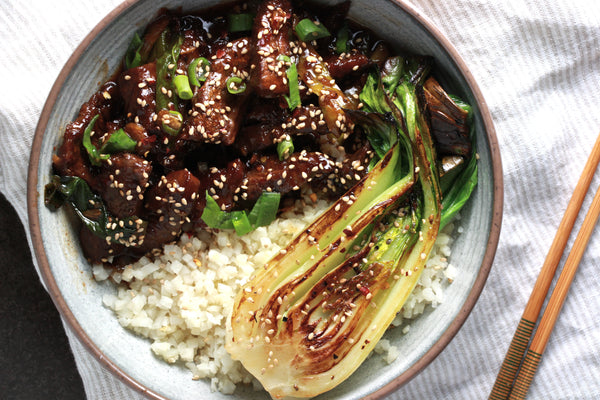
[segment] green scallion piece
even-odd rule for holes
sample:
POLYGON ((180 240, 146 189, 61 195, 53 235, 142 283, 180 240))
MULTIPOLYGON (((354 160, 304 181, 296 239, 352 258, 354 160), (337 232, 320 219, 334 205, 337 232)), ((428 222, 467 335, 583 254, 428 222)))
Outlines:
POLYGON ((276 219, 281 196, 279 192, 263 192, 254 205, 252 209, 249 213, 243 210, 228 212, 221 210, 217 202, 206 192, 206 204, 201 217, 204 222, 210 227, 216 229, 235 229, 238 235, 243 235, 261 226, 266 226, 276 219))
POLYGON ((349 29, 347 24, 345 23, 342 27, 338 32, 336 39, 335 45, 336 47, 336 51, 338 54, 347 53, 348 51, 349 29))
POLYGON ((173 110, 169 110, 168 113, 163 114, 161 120, 161 127, 164 132, 172 136, 177 135, 180 131, 183 125, 183 117, 181 113, 177 111, 173 110))
POLYGON ((113 132, 107 140, 102 145, 99 150, 91 141, 91 136, 96 122, 99 117, 99 114, 94 116, 85 129, 83 134, 82 143, 88 154, 91 164, 95 166, 100 166, 102 161, 109 159, 111 154, 121 151, 125 151, 129 152, 134 150, 137 144, 137 142, 133 139, 121 128, 113 132))
POLYGON ((125 60, 125 65, 127 69, 138 67, 142 64, 142 58, 140 52, 143 42, 141 38, 137 32, 136 32, 130 44, 126 53, 125 60))
POLYGON ((241 236, 250 232, 254 230, 254 228, 251 223, 246 212, 242 211, 235 211, 237 212, 232 212, 232 216, 231 220, 233 225, 233 227, 238 235, 241 236))
POLYGON ((330 36, 330 33, 325 26, 318 22, 313 21, 307 18, 306 18, 297 23, 295 30, 296 34, 300 40, 305 41, 310 41, 330 36))
POLYGON ((199 87, 202 85, 202 82, 206 81, 210 68, 210 61, 203 57, 198 57, 192 61, 189 65, 188 70, 188 77, 191 85, 199 87))
POLYGON ((173 82, 176 91, 179 97, 184 100, 190 100, 193 96, 193 92, 191 88, 189 80, 187 75, 177 75, 173 78, 173 82))
POLYGON ((244 32, 252 30, 253 23, 254 17, 252 14, 246 13, 239 14, 228 14, 228 28, 229 32, 244 32))
POLYGON ((121 128, 116 131, 112 133, 106 142, 104 142, 100 149, 100 153, 105 154, 110 154, 121 151, 131 152, 136 148, 137 142, 133 139, 121 128))
POLYGON ((282 160, 287 159, 294 151, 294 145, 292 140, 288 135, 284 140, 280 141, 277 145, 277 151, 279 159, 282 160))
POLYGON ((301 100, 299 90, 298 75, 297 68, 295 63, 291 61, 290 57, 283 55, 279 55, 278 59, 290 64, 286 72, 288 82, 289 90, 289 96, 285 96, 289 109, 293 111, 297 107, 301 105, 301 100))
POLYGON ((91 134, 97 119, 99 118, 99 114, 94 116, 88 124, 84 131, 84 134, 82 139, 82 143, 88 154, 91 164, 95 166, 100 166, 102 160, 105 160, 109 158, 109 155, 105 154, 100 154, 100 151, 96 147, 91 141, 91 134))
POLYGON ((231 76, 233 77, 229 77, 226 81, 226 87, 229 93, 234 94, 238 94, 243 93, 246 89, 246 85, 244 81, 240 77, 236 76, 231 76))
POLYGON ((221 210, 217 202, 209 195, 207 190, 206 195, 206 204, 202 213, 201 218, 207 225, 209 227, 216 229, 232 229, 233 225, 231 221, 230 214, 221 210))
POLYGON ((248 215, 249 220, 254 227, 265 226, 269 224, 276 219, 281 197, 280 193, 274 192, 263 192, 258 199, 248 215))
POLYGON ((167 110, 178 107, 178 98, 175 96, 170 96, 171 91, 176 91, 173 82, 174 71, 177 64, 183 41, 183 35, 179 35, 175 38, 171 38, 170 28, 166 28, 161 34, 153 50, 157 52, 156 61, 156 112, 163 110, 167 110))

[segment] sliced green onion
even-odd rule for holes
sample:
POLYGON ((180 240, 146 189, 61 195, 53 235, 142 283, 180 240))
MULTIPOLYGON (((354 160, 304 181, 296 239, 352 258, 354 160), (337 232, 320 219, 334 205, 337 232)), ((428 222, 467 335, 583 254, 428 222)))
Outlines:
POLYGON ((280 194, 275 192, 263 192, 249 213, 243 210, 230 212, 223 211, 215 200, 206 191, 206 204, 201 217, 204 222, 210 227, 216 229, 235 229, 239 236, 250 232, 260 226, 265 226, 271 223, 276 218, 279 207, 280 199, 280 194))
POLYGON ((201 218, 209 227, 217 229, 232 229, 233 225, 230 218, 227 213, 221 210, 217 202, 209 195, 207 190, 206 195, 206 204, 202 213, 201 218))
POLYGON ((142 62, 142 58, 140 52, 143 42, 138 33, 136 32, 130 44, 126 53, 125 60, 125 64, 127 69, 134 68, 140 66, 142 62))
POLYGON ((337 35, 335 44, 336 48, 336 52, 339 54, 346 53, 348 52, 348 48, 349 32, 348 26, 345 22, 344 24, 340 30, 339 30, 337 35))
POLYGON ((177 109, 178 103, 177 97, 170 97, 170 91, 175 89, 172 78, 173 74, 173 66, 177 65, 178 60, 181 49, 181 45, 183 42, 183 36, 179 35, 173 40, 169 40, 170 32, 168 28, 162 32, 158 41, 155 47, 159 53, 156 59, 156 112, 166 109, 170 109, 172 105, 177 109))
POLYGON ((189 80, 187 75, 177 75, 173 78, 173 82, 176 91, 179 97, 184 100, 190 100, 193 96, 193 92, 191 88, 189 80))
POLYGON ((85 129, 82 141, 82 143, 88 154, 90 162, 95 166, 100 166, 102 160, 105 160, 109 158, 109 155, 105 154, 100 154, 100 151, 94 145, 91 141, 91 134, 93 130, 95 123, 99 116, 99 114, 94 116, 85 129))
POLYGON ((134 150, 137 144, 137 142, 133 139, 121 128, 116 131, 112 133, 107 141, 102 145, 100 149, 100 153, 105 154, 110 154, 121 151, 125 151, 129 152, 134 150))
POLYGON ((330 36, 330 32, 328 31, 326 27, 319 22, 315 22, 307 18, 306 18, 297 23, 295 30, 296 34, 300 40, 305 41, 310 41, 330 36))
POLYGON ((299 92, 298 74, 296 64, 291 61, 290 57, 283 55, 279 55, 278 59, 290 64, 286 72, 288 82, 289 90, 289 96, 285 96, 289 109, 293 111, 297 107, 301 105, 301 100, 299 92))
POLYGON ((254 230, 254 228, 251 224, 247 214, 243 211, 237 211, 232 213, 231 222, 232 220, 233 227, 238 235, 241 236, 250 232, 254 230))
POLYGON ((173 110, 169 110, 168 113, 162 114, 161 121, 161 127, 164 132, 172 136, 177 135, 180 131, 183 125, 183 117, 181 113, 177 111, 173 110))
POLYGON ((240 77, 236 76, 231 76, 233 77, 229 77, 226 81, 226 86, 229 93, 234 94, 238 94, 243 93, 246 89, 246 85, 240 77))
POLYGON ((277 152, 280 160, 283 160, 287 158, 293 153, 294 149, 294 145, 292 140, 288 135, 286 138, 277 144, 277 152))
POLYGON ((228 14, 228 30, 233 33, 234 32, 243 32, 252 30, 254 17, 252 14, 244 13, 240 14, 228 14))
POLYGON ((281 197, 280 193, 274 192, 263 192, 258 199, 248 215, 250 221, 254 227, 265 226, 269 224, 276 219, 281 197))
POLYGON ((210 66, 210 62, 206 58, 202 57, 198 57, 191 62, 188 68, 188 76, 190 83, 195 86, 200 87, 204 81, 206 81, 209 72, 210 66))
POLYGON ((108 139, 99 149, 91 142, 91 134, 99 114, 94 116, 85 129, 82 141, 82 143, 88 154, 90 162, 95 166, 100 166, 102 161, 110 158, 110 154, 121 151, 133 151, 138 143, 133 139, 121 128, 113 132, 108 139))

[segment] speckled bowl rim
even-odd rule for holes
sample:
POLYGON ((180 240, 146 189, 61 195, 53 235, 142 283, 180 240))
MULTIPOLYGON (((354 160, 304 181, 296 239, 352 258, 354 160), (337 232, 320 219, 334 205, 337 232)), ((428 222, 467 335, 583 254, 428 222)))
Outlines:
MULTIPOLYGON (((393 392, 411 380, 439 355, 460 329, 477 301, 488 277, 499 241, 503 209, 503 180, 501 159, 498 142, 489 109, 471 72, 454 47, 432 22, 413 7, 402 0, 389 0, 399 7, 430 33, 451 58, 463 76, 477 103, 489 144, 494 188, 491 228, 481 266, 468 297, 459 312, 446 330, 427 352, 410 367, 386 385, 364 398, 371 400, 378 399, 393 392)), ((110 372, 127 385, 152 399, 169 400, 147 388, 128 375, 111 360, 107 358, 81 327, 63 297, 52 274, 42 241, 37 200, 42 194, 37 192, 39 159, 44 133, 60 90, 69 74, 93 39, 120 14, 139 0, 125 0, 101 20, 82 41, 65 64, 52 87, 41 113, 34 135, 28 168, 27 201, 30 233, 34 251, 44 283, 55 305, 71 330, 90 353, 110 372)))

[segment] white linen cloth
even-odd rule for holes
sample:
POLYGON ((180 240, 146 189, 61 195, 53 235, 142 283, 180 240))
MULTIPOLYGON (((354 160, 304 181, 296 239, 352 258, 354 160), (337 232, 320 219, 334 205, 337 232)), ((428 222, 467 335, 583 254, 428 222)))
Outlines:
MULTIPOLYGON (((412 0, 414 6, 433 21, 457 48, 479 84, 492 113, 502 153, 505 183, 505 203, 502 233, 494 264, 485 288, 471 315, 455 338, 436 360, 413 380, 388 398, 393 399, 483 399, 489 394, 500 365, 566 206, 600 128, 600 2, 595 0, 412 0)), ((74 49, 95 24, 118 4, 118 0, 92 1, 52 0, 3 0, 0 4, 0 189, 17 211, 26 228, 26 168, 32 138, 39 114, 55 78, 74 49)), ((553 333, 530 391, 530 399, 600 399, 600 284, 600 232, 596 228, 553 333)), ((139 399, 143 397, 117 380, 89 355, 72 335, 68 334, 88 399, 139 399)), ((591 184, 595 191, 600 181, 600 171, 591 184)), ((592 201, 589 194, 584 203, 585 210, 592 201)), ((576 225, 577 230, 583 218, 583 211, 576 225)))

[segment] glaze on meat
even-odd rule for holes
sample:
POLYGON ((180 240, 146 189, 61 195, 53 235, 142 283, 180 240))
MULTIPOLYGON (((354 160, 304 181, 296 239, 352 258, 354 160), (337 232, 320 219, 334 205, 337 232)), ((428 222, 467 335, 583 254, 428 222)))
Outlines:
POLYGON ((344 111, 361 107, 358 97, 367 69, 378 62, 371 59, 376 47, 352 42, 362 30, 355 28, 348 42, 352 50, 342 54, 335 51, 336 31, 341 29, 349 3, 339 5, 321 16, 287 0, 267 0, 260 3, 239 3, 197 14, 182 15, 164 10, 145 30, 138 48, 124 57, 124 67, 82 106, 75 120, 68 125, 53 160, 53 171, 60 176, 82 178, 101 199, 110 219, 106 226, 117 229, 125 220, 137 230, 125 238, 117 235, 103 237, 82 226, 80 236, 84 255, 93 262, 124 265, 177 239, 186 230, 207 229, 202 217, 209 195, 223 211, 249 210, 264 192, 275 192, 286 198, 297 198, 306 192, 326 196, 339 196, 365 175, 373 153, 369 144, 344 111), (104 155, 99 162, 91 162, 83 133, 97 114, 97 119, 88 140, 99 150, 121 130, 135 143, 134 147, 104 155), (332 31, 330 37, 304 42, 296 35, 295 26, 304 17, 323 24, 332 31), (290 108, 288 67, 297 66, 297 85, 301 104, 290 108), (199 85, 190 83, 191 95, 185 97, 176 83, 176 76, 196 74, 202 79, 199 85), (251 26, 233 30, 227 21, 230 13, 254 15, 251 26), (192 71, 189 66, 201 57, 210 63, 205 70, 192 71), (283 141, 293 142, 294 150, 281 155, 276 148, 283 141))

